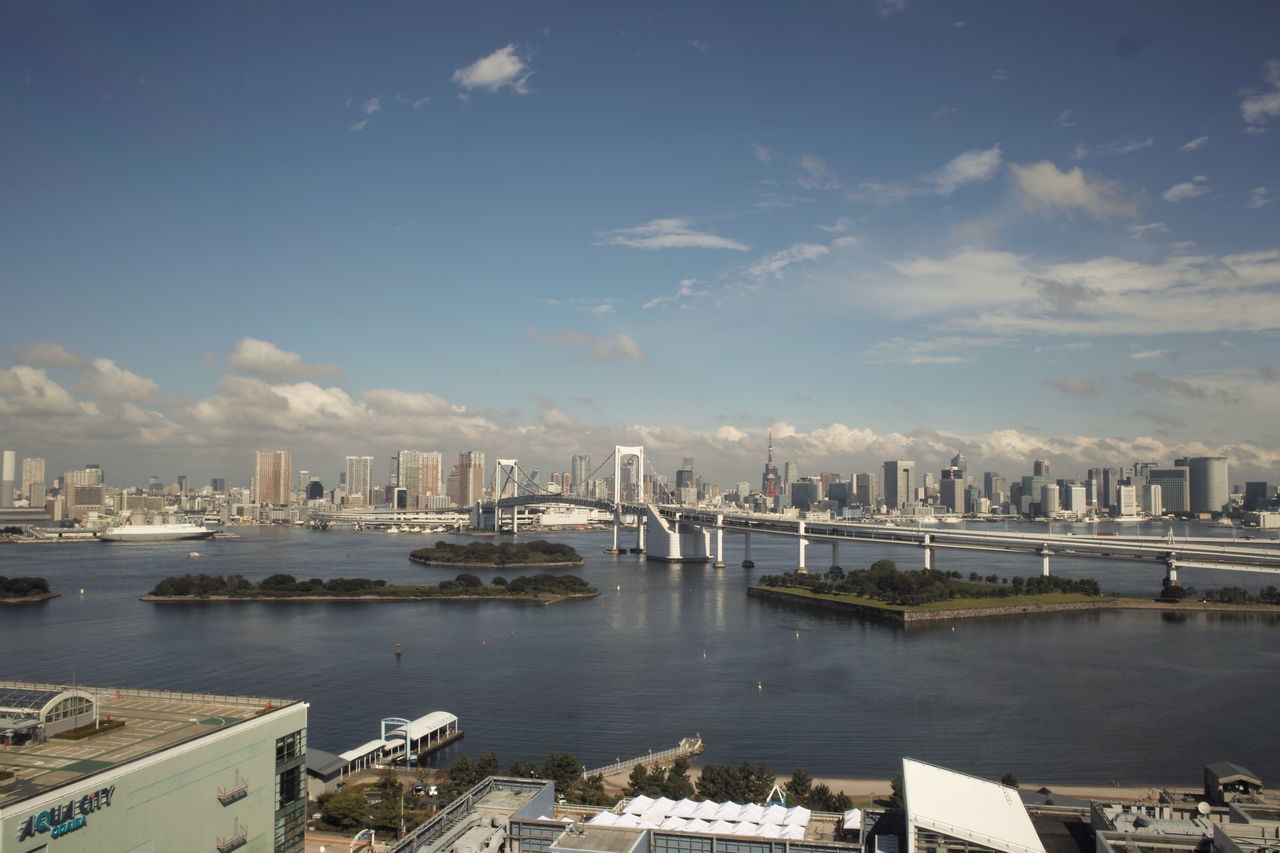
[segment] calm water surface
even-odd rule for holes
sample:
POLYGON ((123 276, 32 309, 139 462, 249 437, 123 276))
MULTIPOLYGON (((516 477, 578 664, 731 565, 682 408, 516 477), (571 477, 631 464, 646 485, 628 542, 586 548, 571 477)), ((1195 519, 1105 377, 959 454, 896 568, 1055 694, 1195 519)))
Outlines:
MULTIPOLYGON (((710 746, 703 760, 715 763, 765 762, 779 773, 802 767, 815 774, 888 777, 904 754, 987 776, 1006 772, 1043 782, 1197 783, 1204 762, 1234 760, 1269 778, 1280 773, 1280 620, 1252 614, 1091 613, 950 623, 904 629, 746 598, 751 579, 795 567, 794 540, 755 536, 753 572, 742 570, 740 537, 726 536, 728 569, 649 563, 634 555, 605 555, 607 532, 550 536, 575 546, 588 560, 579 573, 604 593, 599 599, 547 607, 510 603, 274 603, 153 605, 136 600, 164 576, 186 573, 384 578, 393 583, 436 583, 458 572, 410 563, 407 552, 442 536, 379 535, 278 528, 240 528, 240 538, 197 543, 0 545, 0 575, 42 575, 64 596, 41 605, 0 609, 0 674, 7 678, 295 697, 309 701, 311 744, 336 753, 379 736, 379 719, 445 709, 459 716, 467 737, 434 761, 494 750, 503 762, 543 759, 551 750, 569 751, 591 767, 670 746, 698 732, 710 746), (186 559, 194 546, 207 558, 186 559)), ((1162 570, 1111 562, 1055 560, 1055 574, 1098 578, 1106 592, 1155 592, 1162 570)), ((1037 559, 940 551, 938 568, 1027 576, 1039 571, 1037 559)), ((840 559, 848 570, 887 556, 908 569, 922 560, 915 549, 845 544, 840 559)), ((1275 580, 1269 576, 1183 571, 1183 582, 1202 588, 1234 584, 1256 589, 1275 580)), ((810 546, 811 570, 829 564, 830 547, 810 546)))

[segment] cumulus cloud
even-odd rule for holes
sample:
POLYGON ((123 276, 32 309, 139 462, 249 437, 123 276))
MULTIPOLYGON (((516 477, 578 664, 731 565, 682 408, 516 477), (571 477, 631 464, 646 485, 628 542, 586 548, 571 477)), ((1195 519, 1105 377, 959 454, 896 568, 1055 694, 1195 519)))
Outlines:
POLYGON ((1180 183, 1171 187, 1162 194, 1162 198, 1168 203, 1175 203, 1204 195, 1211 191, 1211 187, 1204 176, 1195 176, 1192 181, 1180 183))
POLYGON ((155 381, 140 376, 116 365, 112 360, 104 358, 96 358, 87 366, 79 387, 83 390, 92 393, 97 397, 117 400, 140 401, 154 397, 159 387, 155 381))
POLYGON ((837 175, 822 158, 811 155, 804 155, 799 162, 800 175, 796 182, 802 187, 809 189, 841 189, 841 183, 837 175))
POLYGON ((989 180, 998 171, 1002 161, 1002 148, 998 144, 986 149, 973 149, 957 155, 937 170, 924 173, 909 181, 865 181, 858 184, 849 194, 852 199, 885 202, 898 202, 911 197, 933 195, 947 197, 963 186, 989 180))
POLYGON ((451 80, 466 90, 479 89, 491 92, 506 88, 518 94, 526 94, 530 91, 527 82, 533 72, 517 52, 514 44, 509 44, 477 60, 470 65, 454 71, 451 80))
POLYGON ((79 369, 85 365, 85 361, 72 353, 62 344, 54 342, 36 342, 15 353, 14 358, 17 363, 38 367, 79 369))
POLYGON ((312 364, 303 362, 299 354, 277 348, 273 343, 252 338, 239 339, 227 361, 232 368, 270 380, 281 380, 306 377, 339 377, 343 375, 341 369, 332 363, 312 364))
POLYGON ((1207 143, 1209 139, 1207 136, 1202 136, 1191 140, 1181 146, 1179 150, 1185 152, 1191 152, 1201 147, 1207 143))
POLYGON ((6 370, 0 370, 0 414, 21 416, 62 415, 79 412, 80 408, 71 394, 62 386, 48 377, 44 369, 23 365, 19 365, 6 370))
POLYGON ((692 298, 706 295, 707 291, 698 287, 706 283, 696 279, 692 278, 681 280, 675 293, 671 295, 666 295, 655 297, 645 302, 642 307, 647 310, 665 303, 679 303, 692 298))
POLYGON ((1275 199, 1268 196, 1268 189, 1264 186, 1252 188, 1249 200, 1247 205, 1249 209, 1258 210, 1272 203, 1275 199))
POLYGON ((1241 90, 1241 110, 1244 120, 1250 125, 1257 127, 1264 125, 1272 118, 1280 117, 1280 60, 1269 60, 1264 67, 1264 79, 1269 89, 1257 90, 1249 88, 1241 90))
POLYGON ((748 265, 747 274, 755 279, 781 278, 785 269, 796 263, 813 260, 828 254, 830 250, 827 246, 810 243, 797 243, 785 249, 771 253, 748 265))
POLYGON ((1114 216, 1132 216, 1137 214, 1137 205, 1125 199, 1117 185, 1105 181, 1088 179, 1078 166, 1064 172, 1049 160, 1027 165, 1011 164, 1011 170, 1024 203, 1029 207, 1047 213, 1061 213, 1069 216, 1078 211, 1084 211, 1099 221, 1114 216))
POLYGON ((616 245, 653 250, 672 248, 695 248, 728 249, 747 252, 748 246, 740 242, 713 234, 694 230, 685 218, 664 218, 654 220, 639 226, 598 233, 601 242, 607 245, 616 245))
POLYGON ((1061 378, 1045 380, 1045 384, 1058 389, 1064 393, 1072 396, 1087 397, 1093 397, 1097 395, 1096 383, 1092 380, 1075 377, 1063 372, 1061 378))
POLYGON ((1140 223, 1130 224, 1127 229, 1131 237, 1136 240, 1144 238, 1148 233, 1167 233, 1169 229, 1162 222, 1138 224, 1140 223))
POLYGON ((381 97, 376 96, 369 99, 361 105, 361 110, 367 114, 371 115, 382 110, 381 97))
POLYGON ((624 333, 619 333, 611 338, 603 338, 577 330, 543 331, 531 326, 528 331, 531 338, 546 345, 559 348, 569 348, 578 350, 592 361, 601 362, 627 360, 638 362, 645 362, 648 358, 636 342, 624 333))

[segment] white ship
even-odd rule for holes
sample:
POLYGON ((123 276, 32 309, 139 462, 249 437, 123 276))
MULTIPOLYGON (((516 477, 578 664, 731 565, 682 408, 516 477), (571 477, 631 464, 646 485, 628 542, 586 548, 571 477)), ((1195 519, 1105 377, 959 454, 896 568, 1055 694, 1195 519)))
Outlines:
POLYGON ((138 524, 127 524, 110 528, 102 532, 98 538, 104 541, 133 542, 170 541, 181 540, 206 539, 214 536, 214 531, 198 524, 187 523, 138 524))

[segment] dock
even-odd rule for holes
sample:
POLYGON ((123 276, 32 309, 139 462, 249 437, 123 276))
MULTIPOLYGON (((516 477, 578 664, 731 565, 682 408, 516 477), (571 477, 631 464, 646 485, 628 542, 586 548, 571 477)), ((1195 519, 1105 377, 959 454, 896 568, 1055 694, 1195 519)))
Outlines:
POLYGON ((675 748, 648 754, 592 770, 584 770, 582 775, 584 779, 594 775, 609 776, 625 773, 629 774, 634 767, 642 765, 647 768, 672 762, 680 758, 688 758, 699 754, 704 751, 705 745, 700 736, 682 739, 675 748))

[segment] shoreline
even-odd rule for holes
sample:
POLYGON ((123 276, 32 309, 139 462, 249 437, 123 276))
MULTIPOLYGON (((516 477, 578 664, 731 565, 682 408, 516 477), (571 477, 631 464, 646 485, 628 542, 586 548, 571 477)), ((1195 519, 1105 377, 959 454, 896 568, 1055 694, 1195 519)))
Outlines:
POLYGON ((49 592, 33 596, 27 596, 20 598, 0 598, 0 604, 5 605, 19 605, 36 603, 40 603, 55 598, 60 597, 61 593, 49 592))
POLYGON ((495 601, 524 602, 547 606, 573 600, 587 600, 597 597, 601 594, 598 590, 590 593, 563 595, 550 597, 507 595, 477 596, 431 596, 411 595, 393 596, 387 595, 331 596, 302 595, 190 596, 158 596, 150 594, 141 596, 138 600, 150 603, 171 604, 193 603, 290 602, 422 602, 495 601))
POLYGON ((494 570, 513 568, 525 569, 548 568, 582 568, 585 561, 548 563, 510 563, 502 564, 458 562, 437 562, 410 554, 409 559, 413 562, 432 567, 447 567, 470 568, 494 570))
POLYGON ((1280 616, 1280 605, 1264 604, 1235 604, 1195 601, 1165 602, 1154 600, 1108 596, 1086 601, 1029 603, 946 609, 914 609, 909 607, 868 602, 847 601, 759 586, 750 586, 747 596, 828 610, 852 613, 902 625, 957 619, 984 618, 1049 613, 1114 610, 1158 610, 1170 613, 1191 611, 1196 612, 1251 613, 1280 616))

